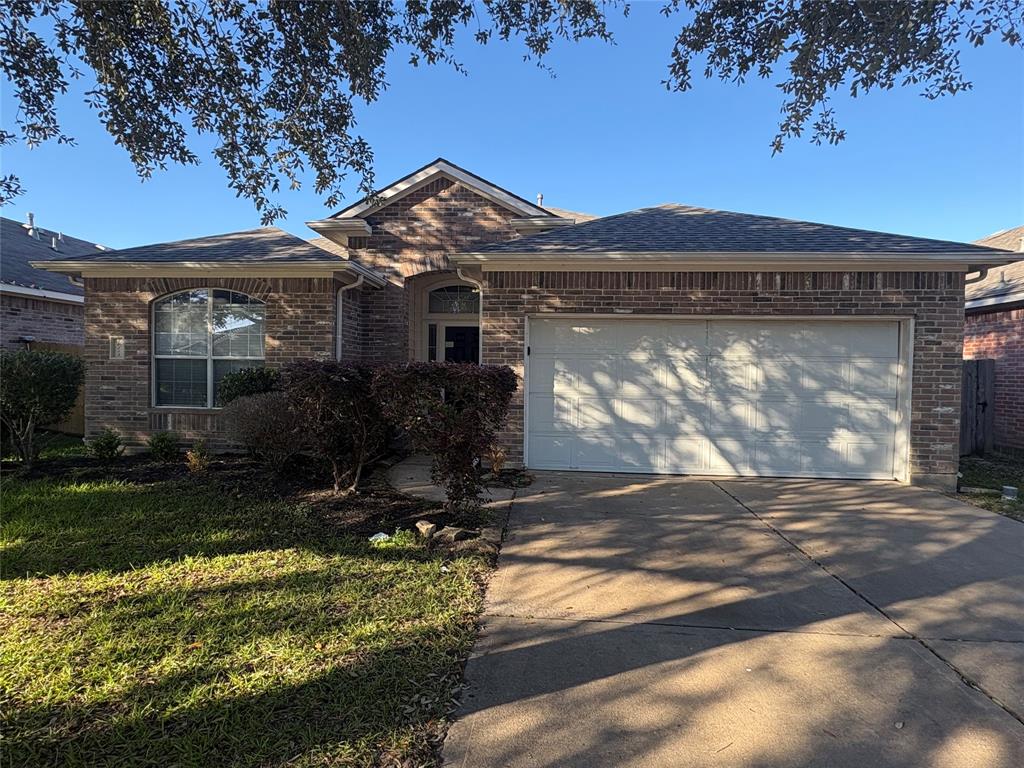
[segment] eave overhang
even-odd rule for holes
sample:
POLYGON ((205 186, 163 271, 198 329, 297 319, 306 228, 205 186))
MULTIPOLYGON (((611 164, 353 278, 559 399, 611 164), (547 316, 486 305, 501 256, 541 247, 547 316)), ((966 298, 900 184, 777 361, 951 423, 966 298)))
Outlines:
POLYGON ((34 268, 80 277, 174 277, 202 275, 208 277, 332 277, 346 273, 363 277, 365 283, 377 288, 385 286, 386 279, 383 275, 356 262, 343 260, 290 261, 285 263, 268 263, 237 261, 201 262, 194 261, 164 262, 125 262, 90 260, 86 261, 63 260, 57 261, 30 262, 34 268))
POLYGON ((1015 259, 1009 252, 1006 259, 995 252, 991 255, 972 252, 934 254, 914 253, 712 252, 612 252, 579 254, 559 252, 468 252, 450 255, 449 260, 458 266, 477 266, 486 271, 637 271, 803 271, 811 269, 815 271, 969 271, 1010 263, 1015 259))

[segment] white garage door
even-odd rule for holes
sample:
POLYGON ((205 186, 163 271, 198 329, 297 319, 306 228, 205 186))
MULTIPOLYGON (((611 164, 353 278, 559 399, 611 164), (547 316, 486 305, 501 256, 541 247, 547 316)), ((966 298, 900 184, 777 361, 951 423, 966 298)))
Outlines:
POLYGON ((527 427, 527 464, 533 468, 726 475, 893 478, 899 393, 899 326, 898 322, 794 320, 595 320, 530 318, 529 331, 527 427))

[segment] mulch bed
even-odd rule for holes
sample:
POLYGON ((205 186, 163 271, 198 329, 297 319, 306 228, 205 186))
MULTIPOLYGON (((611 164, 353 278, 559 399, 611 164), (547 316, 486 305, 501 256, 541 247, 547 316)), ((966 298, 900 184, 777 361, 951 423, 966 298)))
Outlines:
MULTIPOLYGON (((425 520, 437 524, 438 528, 464 523, 445 511, 442 505, 408 496, 394 490, 385 479, 386 469, 394 463, 394 457, 367 468, 357 493, 345 495, 335 493, 331 487, 329 471, 312 461, 297 461, 284 473, 278 475, 268 471, 265 466, 244 456, 220 456, 213 459, 207 469, 200 473, 190 474, 183 461, 167 464, 155 461, 146 454, 124 456, 107 466, 90 457, 78 456, 40 460, 32 472, 21 475, 26 479, 59 479, 71 482, 108 480, 136 485, 152 485, 165 482, 188 481, 216 486, 219 491, 236 498, 270 498, 308 504, 323 518, 325 526, 360 536, 368 536, 378 532, 392 533, 397 529, 414 529, 416 521, 425 520)), ((520 473, 504 471, 500 484, 519 488, 525 482, 520 473)), ((19 465, 14 462, 3 462, 3 474, 18 471, 19 465)))

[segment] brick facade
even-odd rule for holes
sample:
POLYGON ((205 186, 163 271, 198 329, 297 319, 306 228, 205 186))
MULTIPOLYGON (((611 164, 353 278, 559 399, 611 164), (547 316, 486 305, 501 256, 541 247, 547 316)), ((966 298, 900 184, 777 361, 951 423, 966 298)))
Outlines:
POLYGON ((997 449, 1009 449, 1015 452, 1024 451, 1024 307, 1005 311, 987 312, 967 315, 965 322, 964 359, 995 359, 995 432, 993 442, 997 449))
POLYGON ((152 406, 151 338, 150 315, 152 301, 164 295, 189 288, 224 288, 242 292, 265 301, 266 365, 275 367, 299 358, 333 359, 336 349, 336 292, 340 285, 330 278, 86 278, 86 325, 85 342, 86 380, 86 436, 92 436, 105 427, 116 429, 130 446, 141 446, 152 432, 172 428, 186 439, 209 437, 213 448, 226 447, 216 410, 181 408, 156 408, 152 406), (125 359, 109 359, 109 338, 114 336, 124 337, 125 359))
MULTIPOLYGON (((527 315, 554 313, 609 313, 613 310, 681 316, 715 315, 905 316, 914 317, 913 366, 910 461, 913 481, 948 485, 954 482, 958 459, 960 378, 963 331, 964 281, 961 273, 789 272, 569 272, 504 271, 485 273, 483 304, 483 363, 509 365, 522 377, 525 321, 527 315)), ((511 462, 521 462, 524 436, 522 389, 514 397, 508 428, 500 437, 511 462)))
POLYGON ((42 298, 4 293, 0 295, 0 349, 15 350, 25 347, 17 340, 22 337, 33 337, 35 341, 80 346, 84 343, 84 312, 82 304, 58 302, 42 298))

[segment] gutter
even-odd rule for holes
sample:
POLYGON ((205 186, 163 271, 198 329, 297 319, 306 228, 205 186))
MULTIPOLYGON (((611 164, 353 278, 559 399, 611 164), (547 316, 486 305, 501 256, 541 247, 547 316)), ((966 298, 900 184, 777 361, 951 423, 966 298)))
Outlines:
POLYGON ((16 295, 21 295, 50 300, 57 302, 73 304, 84 304, 85 299, 83 295, 73 294, 26 287, 16 285, 0 283, 0 293, 6 293, 16 295))
POLYGON ((478 323, 479 332, 478 335, 478 360, 481 365, 483 364, 483 303, 484 283, 466 275, 461 267, 456 267, 456 273, 458 278, 477 287, 479 296, 478 323))
POLYGON ((343 341, 344 317, 343 313, 344 301, 344 292, 354 289, 360 288, 364 283, 364 276, 360 274, 356 281, 350 284, 343 286, 338 289, 337 311, 337 331, 336 360, 341 361, 343 352, 343 341))

